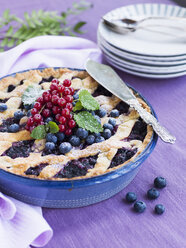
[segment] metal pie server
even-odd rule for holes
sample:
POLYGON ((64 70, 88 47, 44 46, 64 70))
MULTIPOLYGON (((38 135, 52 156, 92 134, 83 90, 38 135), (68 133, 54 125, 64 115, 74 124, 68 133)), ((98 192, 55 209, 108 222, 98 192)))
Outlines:
POLYGON ((88 60, 85 65, 85 68, 90 75, 91 76, 99 83, 105 88, 112 93, 132 107, 136 110, 144 121, 148 124, 152 126, 154 130, 158 135, 164 142, 173 143, 171 144, 175 143, 176 138, 172 135, 169 132, 166 128, 160 125, 160 124, 155 117, 144 109, 138 101, 137 99, 128 87, 116 73, 110 66, 102 64, 100 64, 92 60, 88 60))

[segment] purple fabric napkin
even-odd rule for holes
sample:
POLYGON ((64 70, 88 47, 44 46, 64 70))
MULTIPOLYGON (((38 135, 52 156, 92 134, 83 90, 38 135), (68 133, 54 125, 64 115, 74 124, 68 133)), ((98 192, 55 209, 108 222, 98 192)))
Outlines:
MULTIPOLYGON (((84 68, 85 61, 89 58, 99 61, 101 61, 101 53, 96 44, 88 40, 74 37, 46 36, 42 36, 33 38, 6 52, 0 53, 0 65, 1 63, 0 77, 5 76, 11 73, 33 68, 46 67, 56 67, 84 68)), ((33 206, 26 204, 4 195, 0 191, 0 247, 7 248, 26 248, 30 245, 37 247, 43 247, 51 238, 54 233, 43 217, 42 212, 40 207, 33 206)))
POLYGON ((0 63, 1 65, 0 76, 4 76, 13 72, 17 72, 21 70, 42 67, 56 67, 60 66, 63 67, 80 68, 84 68, 84 64, 87 58, 91 58, 100 62, 101 58, 101 52, 98 48, 96 44, 91 41, 82 38, 65 36, 39 36, 26 41, 14 48, 6 52, 0 53, 0 63))

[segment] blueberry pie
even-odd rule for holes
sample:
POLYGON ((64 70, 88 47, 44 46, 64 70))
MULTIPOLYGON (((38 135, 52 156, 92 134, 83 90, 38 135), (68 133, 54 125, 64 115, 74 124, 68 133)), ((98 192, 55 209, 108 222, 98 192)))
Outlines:
MULTIPOLYGON (((141 153, 150 141, 153 134, 152 128, 144 122, 139 116, 137 112, 101 86, 94 80, 90 77, 86 71, 74 71, 67 69, 58 69, 48 68, 43 70, 32 70, 25 72, 16 74, 15 77, 9 77, 3 78, 0 83, 0 168, 9 172, 19 175, 32 178, 52 180, 65 180, 87 178, 103 174, 123 166, 141 153)), ((139 97, 137 98, 143 107, 150 111, 149 106, 139 97)))

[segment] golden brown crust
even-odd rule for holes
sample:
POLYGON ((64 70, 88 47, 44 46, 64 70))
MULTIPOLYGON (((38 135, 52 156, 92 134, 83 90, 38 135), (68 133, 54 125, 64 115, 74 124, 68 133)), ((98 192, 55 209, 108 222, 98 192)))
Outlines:
MULTIPOLYGON (((0 168, 26 177, 25 172, 29 167, 34 167, 41 163, 48 163, 48 165, 43 169, 38 177, 34 176, 27 176, 34 178, 56 180, 69 180, 65 178, 54 178, 55 174, 59 172, 64 165, 71 160, 91 156, 98 154, 97 161, 93 169, 89 169, 87 174, 84 176, 72 178, 77 179, 86 178, 99 175, 114 170, 123 166, 130 161, 135 159, 145 148, 151 139, 153 134, 153 129, 149 126, 147 126, 147 134, 143 142, 136 140, 132 140, 129 142, 125 141, 139 117, 138 113, 134 109, 130 108, 129 111, 129 115, 124 114, 120 115, 117 119, 118 128, 116 133, 107 140, 103 142, 91 145, 82 150, 76 149, 72 149, 67 155, 53 155, 41 156, 41 152, 45 144, 45 140, 35 141, 33 145, 33 152, 30 153, 29 157, 13 159, 7 156, 0 156, 0 168), (116 167, 108 169, 113 158, 117 152, 118 149, 123 147, 131 149, 137 148, 137 153, 131 159, 116 167)), ((28 86, 34 83, 38 84, 43 78, 48 78, 52 76, 62 81, 67 78, 72 79, 72 87, 78 90, 79 89, 86 88, 91 94, 98 88, 98 83, 88 75, 88 73, 84 71, 72 71, 68 69, 59 69, 47 68, 41 71, 39 70, 32 70, 21 73, 17 73, 15 77, 6 77, 0 81, 0 99, 10 98, 7 102, 8 108, 5 112, 0 113, 0 125, 4 119, 12 117, 14 113, 21 103, 21 95, 28 86), (7 93, 7 88, 9 85, 13 85, 18 86, 11 92, 7 93), (23 84, 19 86, 19 84, 23 79, 23 84)), ((29 131, 23 130, 16 133, 4 133, 0 132, 0 144, 1 146, 0 150, 1 154, 11 146, 12 142, 31 139, 29 131)), ((105 96, 97 96, 96 98, 100 105, 108 111, 110 111, 121 101, 115 96, 109 97, 105 96)), ((150 107, 139 97, 137 97, 142 106, 150 112, 150 107)), ((51 83, 43 83, 42 85, 44 89, 48 89, 50 84, 51 83)), ((108 116, 101 119, 102 125, 108 121, 108 116)), ((26 120, 22 120, 23 123, 26 120)))

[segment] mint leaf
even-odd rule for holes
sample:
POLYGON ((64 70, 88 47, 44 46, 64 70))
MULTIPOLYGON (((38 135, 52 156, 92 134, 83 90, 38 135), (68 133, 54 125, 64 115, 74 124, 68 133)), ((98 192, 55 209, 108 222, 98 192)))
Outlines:
POLYGON ((49 121, 48 125, 49 127, 49 132, 52 133, 57 133, 59 131, 59 127, 58 126, 55 122, 49 121))
POLYGON ((100 108, 99 104, 95 99, 87 90, 84 89, 80 91, 79 96, 79 100, 80 100, 83 107, 89 110, 98 110, 100 108))
POLYGON ((80 101, 77 101, 73 109, 74 112, 82 109, 83 107, 80 101))
POLYGON ((45 90, 42 90, 41 86, 37 85, 30 85, 32 86, 28 86, 28 87, 24 92, 22 96, 22 100, 24 104, 25 105, 29 105, 35 102, 38 97, 41 96, 44 91, 45 90))
POLYGON ((44 125, 40 125, 35 128, 33 130, 31 134, 31 137, 35 139, 42 139, 46 137, 46 133, 45 126, 44 125))
POLYGON ((102 129, 101 125, 93 115, 87 111, 81 111, 83 112, 79 112, 79 113, 74 115, 74 118, 78 126, 85 129, 90 131, 91 132, 98 133, 103 131, 103 127, 102 129))

